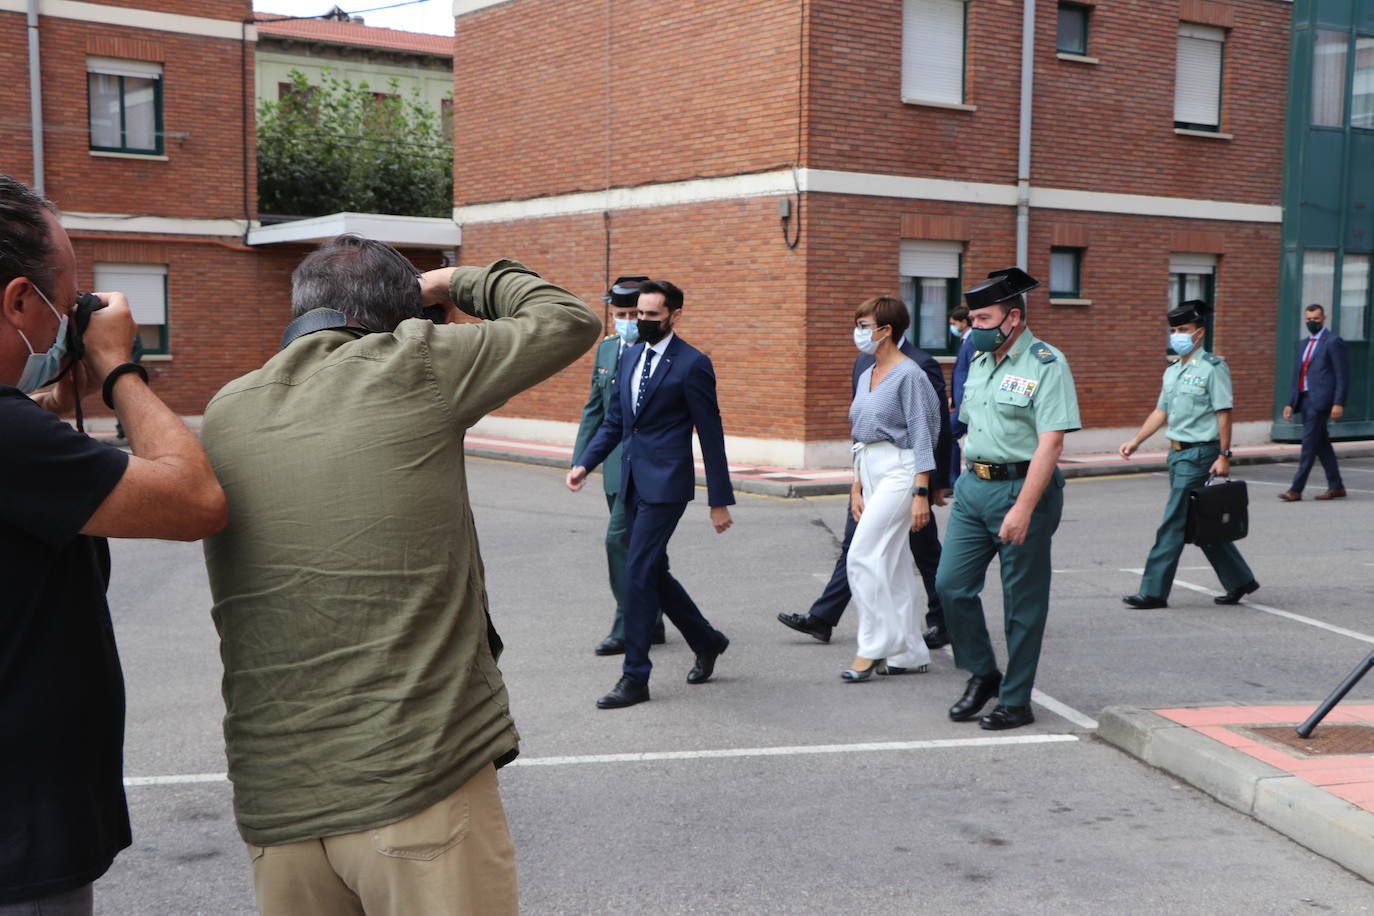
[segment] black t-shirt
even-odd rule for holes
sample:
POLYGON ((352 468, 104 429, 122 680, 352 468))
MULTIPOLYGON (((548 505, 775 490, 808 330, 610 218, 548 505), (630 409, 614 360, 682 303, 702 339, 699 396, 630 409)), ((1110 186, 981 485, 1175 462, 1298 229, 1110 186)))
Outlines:
POLYGON ((111 565, 106 540, 78 533, 122 477, 129 457, 78 432, 13 387, 0 385, 0 904, 22 901, 79 887, 100 877, 131 839, 122 772, 124 701, 123 681, 105 595, 111 565))

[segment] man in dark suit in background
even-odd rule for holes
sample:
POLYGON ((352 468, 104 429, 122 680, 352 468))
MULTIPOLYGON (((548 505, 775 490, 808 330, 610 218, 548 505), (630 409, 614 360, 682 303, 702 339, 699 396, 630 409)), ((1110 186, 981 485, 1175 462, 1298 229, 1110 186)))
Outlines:
MULTIPOLYGON (((847 572, 847 554, 858 523, 848 510, 842 549, 829 582, 807 614, 779 613, 776 618, 786 626, 827 643, 851 598, 847 572)), ((928 607, 924 640, 929 648, 938 649, 950 643, 945 629, 944 612, 935 588, 935 577, 941 554, 938 530, 933 514, 930 523, 909 534, 909 544, 928 597, 928 607)), ((939 437, 935 446, 936 468, 930 479, 940 484, 932 487, 932 505, 944 506, 944 483, 950 479, 951 437, 948 415, 942 409, 939 437)), ((907 340, 903 340, 900 351, 920 366, 929 379, 942 406, 948 404, 942 368, 934 358, 907 340)), ((873 355, 860 353, 854 364, 851 381, 851 398, 856 391, 860 376, 876 361, 873 355)))
POLYGON ((667 545, 696 488, 691 435, 695 427, 705 464, 711 521, 718 534, 733 524, 728 507, 734 503, 716 394, 715 377, 710 359, 672 332, 683 307, 683 292, 668 281, 648 280, 640 285, 637 329, 641 343, 623 353, 617 373, 618 396, 613 398, 606 418, 565 479, 570 490, 580 490, 588 474, 622 442, 620 496, 625 505, 629 541, 625 595, 625 654, 622 676, 611 692, 596 701, 599 709, 621 708, 648 700, 650 632, 655 611, 660 608, 684 636, 697 657, 686 682, 700 685, 711 678, 717 658, 730 644, 725 635, 713 628, 669 569, 667 545))
POLYGON ((1320 459, 1327 481, 1327 490, 1316 496, 1316 500, 1329 500, 1346 496, 1328 429, 1328 420, 1338 420, 1342 417, 1347 394, 1348 362, 1344 340, 1325 329, 1325 310, 1321 304, 1312 304, 1305 311, 1306 326, 1311 336, 1298 344, 1297 361, 1289 397, 1283 409, 1284 420, 1291 419, 1295 410, 1301 411, 1303 423, 1302 443, 1299 466, 1288 490, 1278 495, 1280 499, 1289 502, 1299 501, 1315 459, 1320 459))
POLYGON ((962 402, 964 385, 975 350, 971 342, 971 324, 967 307, 961 305, 953 310, 950 315, 952 333, 957 332, 960 342, 951 376, 950 387, 950 449, 951 455, 949 481, 949 487, 953 487, 959 475, 961 466, 961 453, 958 441, 967 431, 966 425, 958 418, 962 402))

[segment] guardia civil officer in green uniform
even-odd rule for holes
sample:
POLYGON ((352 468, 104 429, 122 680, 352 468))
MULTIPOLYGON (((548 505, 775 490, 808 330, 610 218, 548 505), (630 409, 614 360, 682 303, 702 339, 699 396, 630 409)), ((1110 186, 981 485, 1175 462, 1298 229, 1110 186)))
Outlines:
POLYGON ((988 281, 965 292, 976 353, 969 367, 959 418, 967 425, 966 470, 959 476, 936 581, 957 666, 972 673, 963 695, 948 711, 954 721, 974 720, 993 696, 999 701, 991 713, 978 720, 983 729, 1011 729, 1034 722, 1030 702, 1048 609, 1051 575, 1051 540, 1061 518, 1064 480, 1057 467, 1065 433, 1081 428, 1073 378, 1061 351, 1034 337, 1027 325, 1024 293, 1041 284, 1018 268, 990 272, 988 281), (986 626, 980 594, 992 556, 999 556, 1008 657, 1005 674, 999 669, 986 626))
MULTIPOLYGON (((637 341, 637 305, 640 282, 649 278, 642 276, 618 277, 603 299, 608 308, 614 331, 596 348, 590 394, 584 406, 573 452, 574 457, 582 454, 602 422, 616 393, 616 374, 619 358, 625 348, 637 341)), ((620 446, 617 446, 602 464, 604 486, 610 517, 605 537, 605 545, 610 585, 616 604, 613 626, 609 635, 596 646, 595 653, 602 656, 620 655, 624 651, 623 601, 628 542, 624 504, 618 498, 620 487, 620 446)), ((651 637, 652 644, 662 644, 665 638, 661 610, 651 637)))
MULTIPOLYGON (((1184 543, 1188 491, 1203 484, 1209 474, 1229 475, 1232 387, 1229 367, 1221 357, 1207 352, 1202 344, 1211 307, 1202 300, 1189 300, 1168 313, 1170 348, 1181 357, 1164 371, 1162 390, 1156 406, 1136 435, 1118 448, 1123 458, 1129 459, 1139 445, 1166 424, 1171 447, 1168 459, 1170 494, 1154 545, 1148 556, 1139 592, 1122 599, 1130 607, 1144 609, 1165 608, 1184 543)), ((1260 587, 1233 542, 1201 547, 1226 592, 1213 600, 1219 604, 1234 604, 1260 587)))

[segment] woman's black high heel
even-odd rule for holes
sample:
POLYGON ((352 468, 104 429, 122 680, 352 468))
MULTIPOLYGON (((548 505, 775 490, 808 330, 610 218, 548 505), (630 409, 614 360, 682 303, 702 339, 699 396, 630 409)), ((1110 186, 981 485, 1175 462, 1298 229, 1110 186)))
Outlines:
POLYGON ((868 680, 873 676, 884 663, 885 659, 875 659, 867 668, 862 670, 852 669, 847 669, 842 672, 840 676, 847 683, 856 683, 868 680))

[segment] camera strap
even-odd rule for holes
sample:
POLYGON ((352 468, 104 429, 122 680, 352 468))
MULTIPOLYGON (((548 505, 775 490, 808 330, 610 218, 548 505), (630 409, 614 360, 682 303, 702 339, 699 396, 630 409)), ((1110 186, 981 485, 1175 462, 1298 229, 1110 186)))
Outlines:
POLYGON ((318 308, 310 311, 292 321, 285 329, 280 348, 284 350, 290 344, 301 337, 324 330, 346 328, 361 335, 372 332, 355 324, 350 324, 349 319, 342 313, 336 310, 327 308, 318 308))

